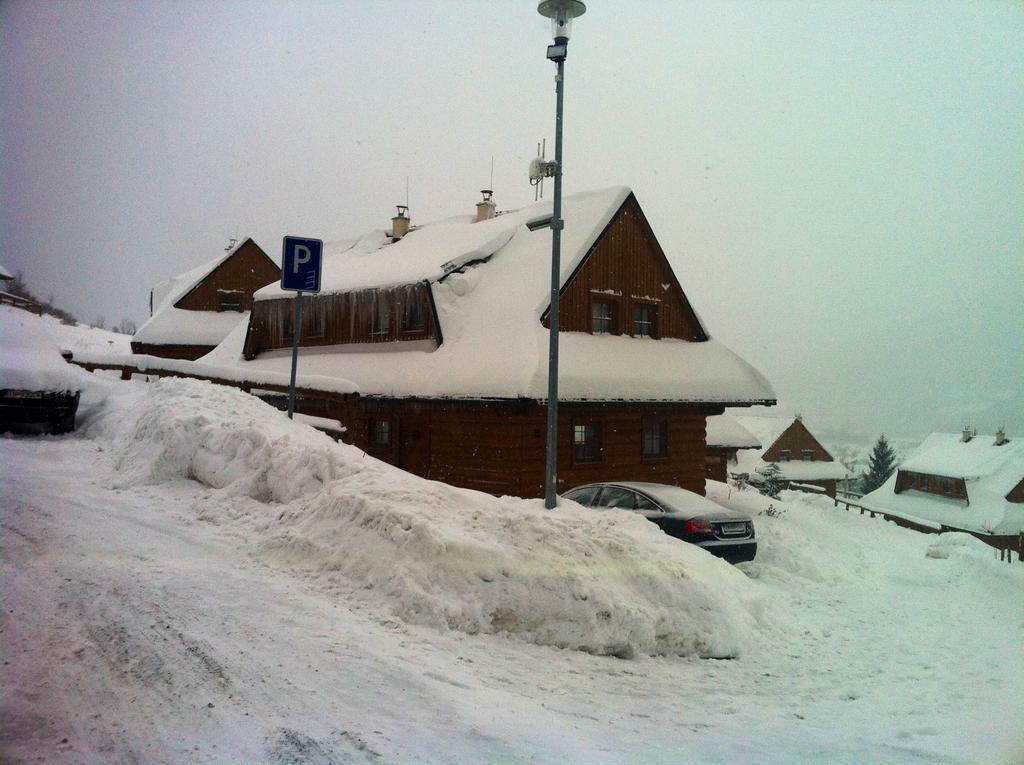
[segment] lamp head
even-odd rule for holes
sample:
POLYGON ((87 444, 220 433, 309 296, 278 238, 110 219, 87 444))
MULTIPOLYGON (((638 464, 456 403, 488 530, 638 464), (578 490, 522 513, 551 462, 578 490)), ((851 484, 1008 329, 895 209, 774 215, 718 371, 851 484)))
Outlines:
POLYGON ((551 19, 553 39, 557 42, 563 44, 568 41, 571 31, 573 18, 581 16, 586 12, 586 5, 580 0, 544 0, 538 4, 538 13, 551 19))

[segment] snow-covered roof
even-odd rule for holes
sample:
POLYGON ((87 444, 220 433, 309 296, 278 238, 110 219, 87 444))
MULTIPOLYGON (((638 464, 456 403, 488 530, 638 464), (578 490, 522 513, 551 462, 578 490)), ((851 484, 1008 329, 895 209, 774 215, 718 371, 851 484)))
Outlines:
POLYGON ((41 318, 34 314, 8 306, 0 306, 0 389, 46 392, 74 392, 81 389, 80 370, 68 364, 61 355, 58 346, 47 332, 41 318))
MULTIPOLYGON (((326 248, 322 279, 322 291, 348 291, 428 280, 432 291, 444 342, 434 350, 412 350, 400 343, 302 348, 299 369, 314 374, 339 376, 354 381, 363 395, 434 398, 547 398, 548 332, 539 319, 549 304, 551 237, 550 228, 531 230, 527 224, 551 216, 551 202, 543 202, 478 223, 468 216, 419 227, 392 245, 380 231, 326 248), (469 263, 462 274, 452 271, 469 263)), ((560 335, 559 387, 561 400, 696 401, 746 403, 774 401, 775 393, 764 376, 717 341, 696 342, 565 332, 560 335)), ((561 269, 563 287, 631 192, 627 187, 612 188, 570 195, 564 198, 561 269)), ((205 359, 287 372, 291 350, 262 352, 254 361, 240 362, 244 334, 234 334, 205 359)), ((256 300, 293 297, 271 284, 256 293, 256 300)))
POLYGON ((979 435, 964 443, 961 434, 936 433, 929 436, 899 467, 883 485, 863 498, 864 504, 970 531, 994 534, 1016 534, 1024 530, 1024 503, 1010 503, 1005 497, 1024 479, 1024 438, 1012 437, 1004 444, 996 446, 994 435, 979 435), (898 471, 908 471, 964 480, 967 492, 967 501, 911 489, 895 492, 898 471))
MULTIPOLYGON (((749 431, 761 442, 762 448, 755 451, 738 451, 736 464, 730 471, 737 473, 763 473, 768 464, 762 457, 794 422, 794 417, 756 416, 734 414, 734 419, 743 427, 749 431)), ((784 480, 803 481, 843 480, 851 477, 852 473, 839 460, 825 461, 805 461, 797 459, 777 462, 781 476, 784 480)))
POLYGON ((0 280, 11 280, 15 278, 14 274, 9 270, 2 264, 0 264, 0 280))
POLYGON ((710 447, 747 449, 752 448, 759 448, 761 444, 757 437, 739 423, 729 414, 707 417, 706 436, 706 444, 710 447))
POLYGON ((186 310, 176 308, 175 304, 200 283, 203 279, 236 253, 250 239, 244 238, 229 250, 205 263, 153 286, 153 314, 136 332, 132 339, 137 343, 156 344, 206 345, 214 346, 221 342, 239 322, 248 321, 248 313, 186 310))

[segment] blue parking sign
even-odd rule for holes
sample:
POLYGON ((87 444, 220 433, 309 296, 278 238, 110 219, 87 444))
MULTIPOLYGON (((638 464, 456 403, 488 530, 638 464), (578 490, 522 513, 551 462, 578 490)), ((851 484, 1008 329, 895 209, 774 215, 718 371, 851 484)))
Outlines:
POLYGON ((286 236, 284 240, 282 261, 281 288, 285 290, 308 292, 320 292, 320 287, 323 244, 322 240, 299 237, 286 236))

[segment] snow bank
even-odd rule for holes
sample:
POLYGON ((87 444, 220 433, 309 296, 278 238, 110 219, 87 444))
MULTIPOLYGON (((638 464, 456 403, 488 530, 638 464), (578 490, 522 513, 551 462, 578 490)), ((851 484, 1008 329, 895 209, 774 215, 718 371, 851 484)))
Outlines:
POLYGON ((241 392, 191 380, 167 379, 145 386, 128 406, 113 409, 92 434, 114 439, 122 482, 132 484, 194 479, 216 490, 201 505, 202 520, 240 530, 263 561, 347 582, 406 621, 470 633, 500 633, 540 644, 627 657, 639 654, 736 656, 765 615, 757 588, 740 571, 696 547, 673 540, 638 515, 614 511, 595 513, 568 502, 552 513, 540 501, 495 497, 417 478, 327 437, 241 392))

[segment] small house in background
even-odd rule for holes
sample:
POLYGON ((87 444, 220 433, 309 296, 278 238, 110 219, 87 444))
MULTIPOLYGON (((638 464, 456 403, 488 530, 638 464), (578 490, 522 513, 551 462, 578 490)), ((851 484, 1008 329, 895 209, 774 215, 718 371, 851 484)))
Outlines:
POLYGON ((708 416, 706 430, 706 478, 726 483, 730 469, 736 469, 738 449, 760 449, 761 443, 752 433, 737 422, 735 418, 727 414, 708 416))
POLYGON ((862 498, 861 505, 931 530, 968 532, 997 547, 1017 550, 1024 530, 1024 438, 1008 438, 1001 429, 994 435, 977 435, 968 429, 961 434, 936 433, 929 436, 898 468, 882 486, 862 498))
POLYGON ((150 296, 150 317, 133 336, 131 345, 133 353, 172 358, 194 360, 206 354, 223 341, 230 331, 247 318, 256 290, 280 279, 280 269, 251 238, 247 238, 215 259, 153 287, 150 296))
POLYGON ((749 482, 756 485, 770 463, 778 464, 781 479, 787 483, 787 488, 809 491, 820 491, 834 498, 836 494, 837 482, 851 477, 851 472, 840 462, 834 459, 808 429, 799 415, 794 418, 743 415, 733 415, 737 422, 753 434, 762 444, 762 449, 746 451, 737 455, 737 463, 730 468, 730 474, 737 476, 746 474, 749 482))
MULTIPOLYGON (((321 294, 303 296, 302 327, 292 326, 294 296, 271 284, 257 293, 246 336, 234 333, 210 358, 247 369, 288 372, 294 332, 300 332, 299 370, 316 384, 339 378, 350 381, 360 394, 345 412, 308 400, 296 403, 301 411, 344 421, 347 439, 374 456, 421 476, 491 493, 535 497, 544 495, 552 205, 546 201, 518 210, 498 212, 488 193, 467 215, 421 226, 413 225, 403 207, 390 228, 347 241, 325 244, 321 294)), ((728 407, 775 403, 768 380, 709 334, 691 306, 634 194, 624 187, 565 196, 561 262, 558 491, 601 480, 644 480, 672 484, 703 494, 705 481, 705 420, 728 407)))

